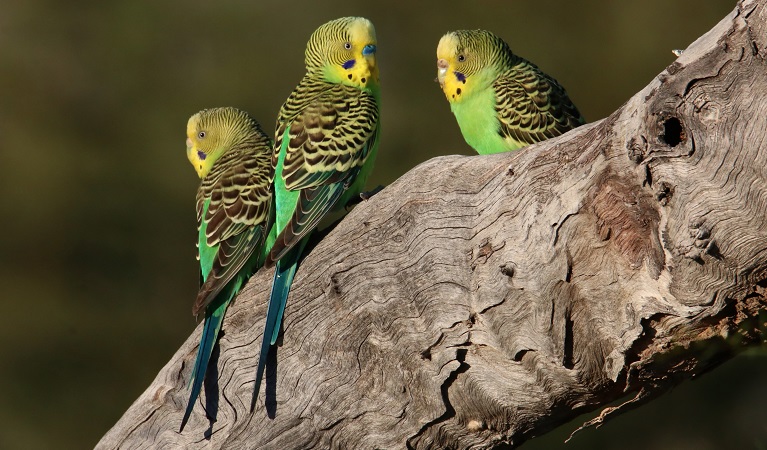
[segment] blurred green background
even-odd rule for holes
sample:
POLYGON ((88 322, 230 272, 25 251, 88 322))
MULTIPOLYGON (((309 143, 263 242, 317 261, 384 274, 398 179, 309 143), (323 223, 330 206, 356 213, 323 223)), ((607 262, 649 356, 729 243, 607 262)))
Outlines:
MULTIPOLYGON (((463 28, 488 28, 506 39, 514 50, 557 78, 590 122, 609 115, 674 60, 671 49, 684 48, 733 9, 734 0, 656 0, 641 2, 524 0, 372 2, 194 1, 77 1, 31 0, 5 3, 0 18, 0 152, 4 169, 0 182, 3 231, 0 235, 0 281, 5 321, 0 331, 0 449, 75 449, 92 447, 141 393, 196 325, 190 310, 197 286, 194 197, 198 181, 185 156, 185 126, 188 116, 205 107, 232 105, 246 109, 271 130, 279 107, 303 74, 303 49, 308 36, 322 22, 345 15, 363 15, 374 21, 378 32, 385 129, 372 185, 389 183, 420 162, 442 154, 469 153, 435 79, 435 47, 443 32, 463 28)), ((739 357, 714 372, 602 427, 579 434, 566 448, 665 449, 767 448, 767 386, 767 359, 758 351, 739 357)), ((525 446, 531 448, 556 448, 579 423, 574 422, 525 446)))

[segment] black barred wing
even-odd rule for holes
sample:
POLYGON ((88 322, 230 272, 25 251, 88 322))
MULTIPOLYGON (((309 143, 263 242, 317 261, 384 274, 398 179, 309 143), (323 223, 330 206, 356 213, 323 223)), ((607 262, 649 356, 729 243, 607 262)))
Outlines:
MULTIPOLYGON (((274 165, 281 149, 285 153, 282 176, 288 191, 301 190, 293 216, 280 235, 271 251, 269 260, 276 261, 313 229, 333 207, 352 183, 367 160, 371 150, 377 141, 378 119, 378 108, 375 98, 369 94, 348 86, 329 84, 315 86, 323 91, 319 94, 310 91, 305 95, 307 99, 300 110, 290 118, 284 116, 277 132, 278 139, 285 137, 283 133, 288 133, 287 139, 282 139, 283 145, 277 148, 272 158, 274 165)), ((283 114, 291 102, 290 98, 283 108, 283 114)), ((300 95, 302 84, 293 94, 300 95)))
POLYGON ((204 253, 203 246, 208 249, 217 248, 207 280, 200 289, 193 310, 195 315, 202 311, 243 267, 256 250, 262 248, 268 229, 271 211, 273 169, 271 165, 271 150, 266 148, 260 150, 246 149, 229 152, 219 160, 211 173, 203 181, 198 192, 197 203, 198 224, 206 223, 206 236, 198 243, 199 253, 204 253), (207 211, 203 211, 206 198, 210 199, 207 211))
POLYGON ((377 129, 378 117, 378 109, 374 96, 345 85, 326 84, 319 87, 325 88, 320 95, 312 96, 297 115, 282 123, 277 135, 282 137, 284 132, 289 133, 282 176, 289 190, 312 188, 348 178, 355 168, 360 168, 366 161, 370 148, 368 144, 377 129))
POLYGON ((555 80, 538 69, 535 65, 523 60, 502 74, 493 84, 496 95, 496 110, 500 125, 500 134, 523 145, 536 143, 562 134, 583 124, 584 120, 576 107, 569 98, 564 88, 555 80))

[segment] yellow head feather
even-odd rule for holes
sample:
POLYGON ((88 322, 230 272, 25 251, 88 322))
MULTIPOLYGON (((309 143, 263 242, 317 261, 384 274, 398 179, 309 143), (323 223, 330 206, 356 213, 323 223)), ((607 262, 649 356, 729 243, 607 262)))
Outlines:
POLYGON ((456 73, 456 67, 458 64, 457 58, 460 48, 460 43, 457 35, 451 32, 443 36, 438 43, 437 52, 437 67, 438 69, 437 80, 446 96, 448 101, 452 103, 456 98, 456 92, 458 92, 460 97, 460 93, 464 93, 461 84, 465 84, 465 79, 462 81, 457 78, 456 73))
POLYGON ((502 39, 485 30, 460 30, 447 33, 440 39, 437 49, 437 65, 438 73, 437 80, 450 103, 457 102, 470 95, 473 90, 485 88, 494 78, 498 69, 512 64, 515 58, 508 46, 502 39))
POLYGON ((187 157, 201 179, 207 174, 212 166, 212 164, 206 163, 207 153, 202 150, 201 139, 198 133, 206 133, 201 130, 199 125, 200 119, 200 113, 196 113, 188 120, 187 127, 187 132, 186 147, 187 157))
POLYGON ((222 107, 203 110, 190 117, 187 124, 186 152, 189 160, 200 178, 204 178, 210 171, 217 160, 235 146, 252 140, 255 134, 263 135, 259 125, 247 112, 231 107, 222 107))
POLYGON ((311 74, 318 74, 328 81, 335 83, 350 85, 362 89, 370 89, 379 82, 379 74, 375 55, 377 48, 377 41, 374 26, 368 19, 357 17, 346 17, 331 21, 319 27, 311 36, 306 48, 306 61, 307 71, 311 74))

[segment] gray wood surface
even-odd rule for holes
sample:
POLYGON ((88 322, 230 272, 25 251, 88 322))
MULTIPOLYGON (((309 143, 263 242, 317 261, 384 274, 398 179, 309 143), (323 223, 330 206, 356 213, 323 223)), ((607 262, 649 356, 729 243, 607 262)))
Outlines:
POLYGON ((196 330, 100 443, 97 448, 262 448, 285 449, 324 448, 357 449, 380 448, 512 448, 587 411, 603 411, 589 426, 649 400, 682 381, 713 368, 747 346, 765 342, 767 262, 767 0, 742 1, 731 14, 692 45, 657 78, 608 118, 519 152, 485 157, 446 156, 421 164, 353 211, 311 251, 299 270, 287 306, 281 343, 272 356, 255 412, 248 412, 272 272, 258 271, 229 310, 203 393, 184 432, 178 433, 201 327, 196 330), (605 406, 623 398, 621 407, 605 406))

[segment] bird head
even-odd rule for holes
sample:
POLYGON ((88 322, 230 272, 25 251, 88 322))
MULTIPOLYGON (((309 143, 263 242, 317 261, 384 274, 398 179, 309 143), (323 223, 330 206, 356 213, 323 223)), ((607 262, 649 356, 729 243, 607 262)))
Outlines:
POLYGON ((257 123, 247 112, 231 107, 222 107, 202 110, 189 118, 187 125, 186 151, 188 159, 201 179, 207 175, 217 160, 239 143, 245 142, 258 132, 263 133, 257 123))
POLYGON ((379 82, 379 74, 376 59, 377 41, 374 26, 368 19, 357 17, 346 17, 331 21, 322 25, 312 34, 307 45, 306 54, 306 66, 309 73, 317 75, 330 82, 353 86, 363 90, 368 89, 379 82))
POLYGON ((484 87, 490 83, 496 74, 485 69, 502 67, 513 60, 513 55, 507 44, 501 39, 486 30, 460 30, 447 33, 440 39, 437 49, 437 80, 450 103, 462 100, 471 91, 484 87))

